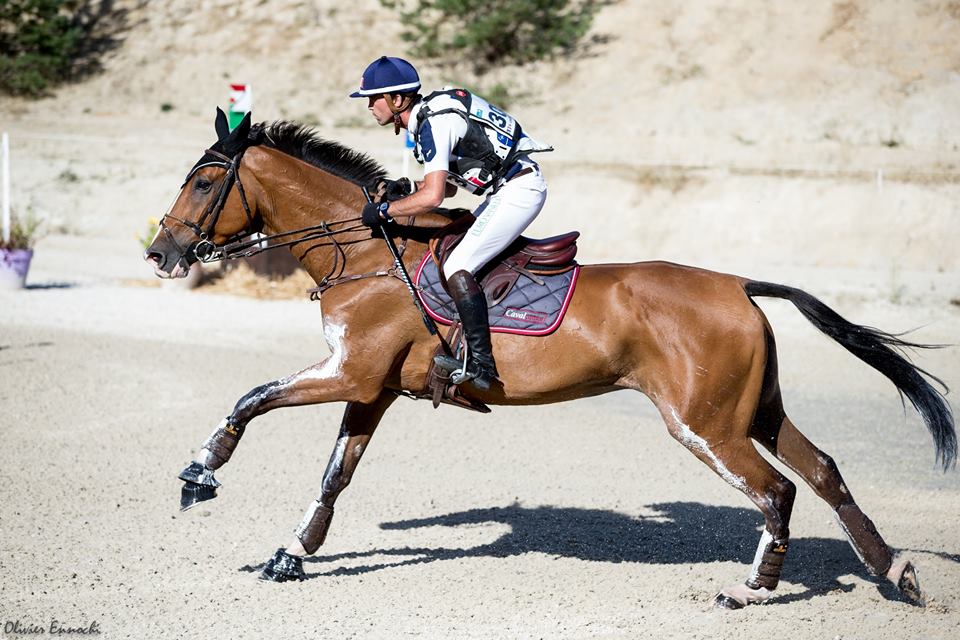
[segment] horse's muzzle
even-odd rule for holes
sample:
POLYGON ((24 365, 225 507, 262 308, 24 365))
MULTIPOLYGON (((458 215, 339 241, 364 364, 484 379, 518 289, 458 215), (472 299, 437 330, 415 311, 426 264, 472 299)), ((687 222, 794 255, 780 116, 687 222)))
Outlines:
POLYGON ((144 256, 145 261, 153 267, 156 276, 163 279, 175 279, 187 277, 190 267, 182 264, 182 260, 176 260, 157 252, 151 252, 147 251, 144 256))
POLYGON ((144 251, 144 259, 154 270, 156 276, 164 279, 185 277, 189 271, 189 266, 180 251, 162 237, 157 239, 144 251))

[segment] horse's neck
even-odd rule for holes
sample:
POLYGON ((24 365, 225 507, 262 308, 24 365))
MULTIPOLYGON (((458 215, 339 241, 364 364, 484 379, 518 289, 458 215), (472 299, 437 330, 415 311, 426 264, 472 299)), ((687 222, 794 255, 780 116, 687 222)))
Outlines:
MULTIPOLYGON (((359 218, 366 200, 361 189, 355 184, 273 149, 262 147, 251 147, 244 159, 261 189, 258 205, 266 234, 282 233, 315 226, 324 222, 330 223, 359 218)), ((393 258, 384 241, 372 235, 367 228, 328 238, 305 242, 291 247, 291 251, 317 284, 325 278, 383 272, 392 267, 393 258), (338 243, 339 249, 332 245, 334 240, 338 243)), ((408 270, 412 270, 427 250, 426 233, 396 244, 407 246, 403 258, 408 270)), ((438 214, 426 214, 409 222, 419 227, 438 228, 448 224, 450 219, 438 214)), ((360 225, 358 221, 334 226, 331 230, 360 225)), ((295 235, 280 241, 292 240, 295 235)), ((399 222, 406 223, 401 216, 399 222)))
MULTIPOLYGON (((361 189, 355 184, 273 149, 262 147, 253 147, 246 152, 245 160, 263 192, 258 201, 258 207, 264 223, 264 233, 269 235, 313 227, 325 222, 330 224, 333 231, 360 223, 334 224, 341 221, 359 217, 366 201, 361 189)), ((369 231, 364 229, 291 246, 291 251, 314 280, 318 281, 339 270, 344 258, 332 244, 335 239, 346 255, 347 262, 345 274, 376 270, 373 265, 386 262, 389 266, 389 254, 383 244, 370 241, 356 242, 370 237, 369 231)), ((294 235, 278 240, 283 242, 295 239, 294 235)))

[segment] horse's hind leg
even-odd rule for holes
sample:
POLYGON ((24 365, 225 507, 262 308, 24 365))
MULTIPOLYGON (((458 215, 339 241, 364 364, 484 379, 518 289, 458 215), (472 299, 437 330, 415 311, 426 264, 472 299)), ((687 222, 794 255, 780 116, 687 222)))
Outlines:
POLYGON ((286 549, 280 548, 267 563, 261 574, 261 579, 280 582, 303 579, 302 557, 316 552, 324 541, 332 518, 336 499, 350 482, 355 469, 384 413, 398 396, 394 392, 385 390, 374 402, 367 404, 352 402, 347 404, 337 442, 324 473, 319 497, 311 503, 295 533, 296 537, 286 549))
POLYGON ((789 523, 796 491, 795 485, 767 462, 754 447, 744 428, 742 436, 727 425, 738 424, 735 420, 713 422, 698 429, 700 434, 711 433, 710 437, 698 435, 674 409, 667 416, 668 427, 672 435, 727 482, 744 493, 761 511, 765 520, 765 529, 761 536, 751 571, 745 583, 734 585, 722 590, 715 600, 717 606, 734 609, 767 600, 778 584, 789 541, 789 523))
POLYGON ((908 599, 922 605, 923 599, 918 582, 915 569, 908 559, 894 560, 893 552, 880 535, 872 521, 862 512, 845 484, 833 459, 816 447, 784 416, 781 422, 773 428, 770 422, 755 427, 754 437, 807 482, 819 497, 825 500, 835 512, 836 517, 855 551, 872 575, 887 577, 908 599))

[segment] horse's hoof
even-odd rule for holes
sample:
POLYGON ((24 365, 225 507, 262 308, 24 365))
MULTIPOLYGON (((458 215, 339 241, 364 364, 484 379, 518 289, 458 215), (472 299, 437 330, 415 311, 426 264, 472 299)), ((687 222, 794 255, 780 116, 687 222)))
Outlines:
POLYGON ((729 610, 737 610, 753 604, 761 604, 767 601, 772 595, 772 591, 764 587, 754 588, 749 587, 745 584, 741 583, 724 589, 714 598, 714 607, 729 610))
POLYGON ((212 499, 216 497, 216 488, 209 486, 197 484, 186 480, 181 490, 180 509, 181 512, 186 511, 200 503, 212 499))
POLYGON ((742 609, 745 605, 737 600, 721 592, 714 598, 714 607, 722 609, 733 610, 742 609))
POLYGON ((910 561, 906 561, 903 567, 902 572, 896 584, 899 591, 902 595, 912 603, 918 606, 925 606, 925 598, 920 588, 916 570, 910 561))
POLYGON ((217 488, 222 485, 214 478, 214 471, 194 461, 178 475, 179 479, 185 481, 181 491, 180 511, 185 511, 202 502, 215 498, 217 488))
POLYGON ((260 574, 259 580, 278 582, 297 581, 301 581, 305 579, 305 574, 302 567, 302 557, 287 554, 283 548, 278 548, 276 552, 265 565, 260 574))

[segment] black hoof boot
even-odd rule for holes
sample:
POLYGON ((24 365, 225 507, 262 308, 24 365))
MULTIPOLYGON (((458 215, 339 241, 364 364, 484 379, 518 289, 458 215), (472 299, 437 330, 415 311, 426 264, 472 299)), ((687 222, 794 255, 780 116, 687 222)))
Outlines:
POLYGON ((897 583, 897 587, 900 593, 912 604, 916 606, 923 607, 927 604, 920 587, 915 567, 908 561, 897 583))
POLYGON ((279 582, 296 581, 301 581, 305 579, 305 574, 302 567, 302 557, 287 554, 283 548, 278 548, 276 552, 265 565, 260 574, 259 579, 267 581, 279 582))
POLYGON ((181 490, 180 510, 185 511, 202 502, 215 498, 217 488, 222 485, 214 478, 213 470, 205 467, 199 463, 193 462, 179 474, 178 478, 184 481, 184 485, 181 490))
POLYGON ((180 510, 185 511, 204 501, 210 500, 216 497, 216 488, 198 484, 186 480, 181 490, 180 510))
POLYGON ((744 608, 745 605, 739 601, 723 593, 718 593, 714 600, 714 607, 729 610, 736 610, 744 608))

